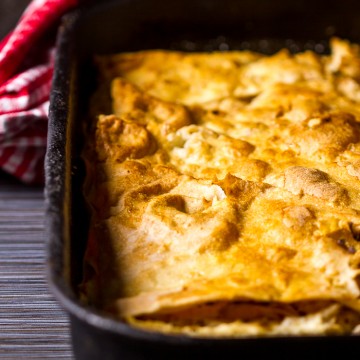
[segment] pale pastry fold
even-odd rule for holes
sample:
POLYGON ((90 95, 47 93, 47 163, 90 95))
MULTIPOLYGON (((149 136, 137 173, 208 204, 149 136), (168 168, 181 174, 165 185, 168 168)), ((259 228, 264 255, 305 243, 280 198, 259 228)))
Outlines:
POLYGON ((143 330, 202 337, 239 337, 243 336, 356 334, 360 332, 360 48, 342 39, 332 38, 330 55, 318 55, 311 51, 291 54, 285 49, 271 56, 245 51, 190 53, 160 50, 152 50, 97 57, 101 85, 91 101, 91 114, 95 115, 86 131, 86 142, 83 152, 86 174, 83 190, 90 214, 89 236, 84 261, 84 278, 78 289, 83 302, 143 330), (111 98, 111 109, 106 113, 97 110, 106 108, 100 101, 107 97, 111 98))

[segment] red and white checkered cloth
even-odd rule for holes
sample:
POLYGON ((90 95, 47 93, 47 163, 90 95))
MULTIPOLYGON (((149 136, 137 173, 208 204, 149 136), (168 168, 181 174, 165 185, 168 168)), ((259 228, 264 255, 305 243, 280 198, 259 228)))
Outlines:
POLYGON ((34 184, 39 184, 43 183, 44 156, 46 151, 47 119, 54 60, 54 37, 45 46, 45 35, 55 27, 63 13, 78 4, 78 0, 33 0, 23 14, 14 30, 0 42, 0 168, 16 177, 25 183, 34 184))

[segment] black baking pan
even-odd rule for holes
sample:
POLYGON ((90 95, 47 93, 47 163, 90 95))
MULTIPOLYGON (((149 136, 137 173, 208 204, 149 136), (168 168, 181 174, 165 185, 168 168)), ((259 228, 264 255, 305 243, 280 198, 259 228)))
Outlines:
POLYGON ((96 71, 92 64, 93 55, 155 48, 199 51, 249 49, 271 54, 285 46, 293 52, 309 49, 322 53, 327 51, 328 39, 333 35, 360 42, 360 6, 358 1, 354 1, 222 0, 206 0, 160 1, 130 0, 124 1, 102 1, 79 9, 65 16, 59 31, 57 43, 57 57, 50 102, 48 141, 45 167, 46 175, 46 196, 47 264, 49 284, 57 299, 69 313, 74 353, 77 359, 196 359, 219 357, 287 359, 324 359, 330 356, 356 356, 360 343, 360 336, 288 336, 261 338, 208 339, 153 333, 135 329, 121 322, 105 316, 79 302, 76 289, 82 278, 82 262, 87 238, 88 216, 81 189, 84 176, 84 168, 80 155, 83 142, 82 128, 87 119, 89 99, 96 86, 96 71))

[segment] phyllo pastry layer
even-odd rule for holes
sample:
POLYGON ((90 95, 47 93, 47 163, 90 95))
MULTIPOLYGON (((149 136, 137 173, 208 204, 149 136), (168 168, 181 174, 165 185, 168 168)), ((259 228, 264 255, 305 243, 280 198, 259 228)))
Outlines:
POLYGON ((194 53, 154 50, 97 57, 101 85, 93 98, 91 112, 94 118, 87 130, 87 140, 83 155, 87 170, 83 191, 90 210, 89 238, 84 263, 84 278, 79 291, 84 302, 131 324, 148 330, 199 336, 233 337, 253 335, 296 334, 347 334, 360 332, 360 53, 358 45, 334 38, 331 42, 331 55, 318 55, 311 51, 295 54, 283 50, 271 56, 245 51, 194 53), (111 109, 103 111, 106 97, 110 97, 111 109))

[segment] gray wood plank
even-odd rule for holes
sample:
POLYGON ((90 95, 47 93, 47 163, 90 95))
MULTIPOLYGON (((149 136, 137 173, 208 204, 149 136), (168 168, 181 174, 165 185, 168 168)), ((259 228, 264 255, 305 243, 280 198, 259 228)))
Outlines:
POLYGON ((44 232, 44 212, 43 189, 39 187, 30 187, 23 185, 0 173, 0 359, 73 359, 71 350, 69 324, 67 316, 50 293, 47 285, 45 271, 44 232))

